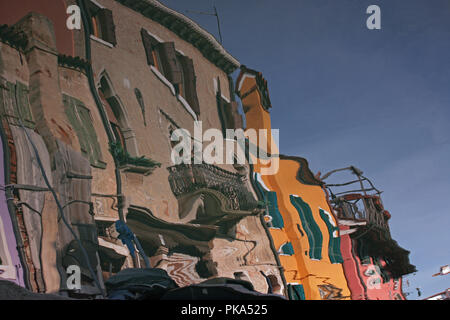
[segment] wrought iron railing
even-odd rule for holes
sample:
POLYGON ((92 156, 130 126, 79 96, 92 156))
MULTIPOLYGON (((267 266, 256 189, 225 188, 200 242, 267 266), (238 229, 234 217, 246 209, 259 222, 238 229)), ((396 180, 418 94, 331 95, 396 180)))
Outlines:
POLYGON ((249 190, 245 182, 246 176, 231 172, 225 170, 216 166, 207 164, 182 164, 174 166, 168 168, 170 173, 169 177, 169 181, 172 191, 177 197, 194 192, 200 189, 205 188, 215 190, 219 192, 225 196, 229 203, 230 209, 235 210, 250 211, 255 209, 258 205, 257 201, 249 190))
POLYGON ((388 221, 390 217, 389 212, 384 209, 380 196, 382 192, 377 189, 369 179, 363 176, 363 172, 352 166, 351 167, 334 170, 322 176, 320 179, 325 180, 332 174, 341 171, 351 171, 358 179, 337 184, 326 183, 325 186, 331 194, 331 202, 339 218, 361 220, 366 221, 369 228, 377 227, 385 232, 390 238, 388 221), (356 184, 360 188, 351 187, 356 184))
POLYGON ((335 210, 338 214, 338 218, 359 220, 363 220, 367 222, 367 226, 371 227, 375 226, 389 232, 389 223, 388 225, 389 213, 382 207, 379 196, 365 196, 361 194, 352 194, 351 193, 332 199, 331 202, 335 210))

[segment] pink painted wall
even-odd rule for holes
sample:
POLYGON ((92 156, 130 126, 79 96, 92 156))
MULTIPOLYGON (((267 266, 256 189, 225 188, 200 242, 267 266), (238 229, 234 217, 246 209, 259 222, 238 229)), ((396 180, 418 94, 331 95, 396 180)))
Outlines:
MULTIPOLYGON (((402 289, 402 279, 390 279, 388 282, 384 283, 379 270, 372 259, 370 264, 362 264, 361 261, 353 251, 353 244, 350 235, 341 235, 341 250, 344 261, 343 266, 346 279, 351 292, 352 300, 405 300, 405 299, 402 289)), ((348 230, 350 227, 341 225, 340 230, 348 230)), ((381 260, 381 265, 384 266, 385 262, 381 260)))
POLYGON ((0 2, 0 25, 3 24, 13 25, 30 12, 36 12, 44 15, 52 21, 54 26, 57 46, 59 53, 72 56, 74 55, 74 47, 73 32, 66 27, 66 19, 69 17, 66 13, 66 6, 65 1, 61 0, 19 0, 3 1, 0 2))
MULTIPOLYGON (((379 272, 379 270, 374 263, 373 259, 371 259, 371 263, 366 265, 361 265, 361 273, 363 280, 367 285, 367 296, 369 300, 405 300, 402 290, 402 279, 391 279, 387 282, 383 283, 381 275, 379 272), (372 282, 379 280, 379 285, 370 285, 372 282)), ((381 265, 385 265, 384 261, 382 261, 381 265)))
MULTIPOLYGON (((366 300, 365 289, 361 282, 361 279, 359 275, 359 269, 360 265, 358 262, 357 258, 354 257, 352 250, 352 243, 350 235, 341 235, 341 251, 344 262, 343 263, 343 267, 348 286, 351 292, 351 296, 352 300, 366 300)), ((347 230, 350 228, 347 226, 342 226, 341 224, 340 229, 343 230, 347 230)))

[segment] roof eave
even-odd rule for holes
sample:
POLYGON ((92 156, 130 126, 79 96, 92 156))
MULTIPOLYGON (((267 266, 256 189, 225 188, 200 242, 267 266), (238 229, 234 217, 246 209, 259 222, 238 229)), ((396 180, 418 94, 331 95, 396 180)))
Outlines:
POLYGON ((118 2, 161 24, 176 34, 181 38, 195 46, 203 55, 207 59, 226 73, 230 74, 240 67, 239 61, 226 51, 222 45, 218 42, 216 38, 193 21, 182 14, 165 6, 158 1, 154 0, 115 0, 118 2))

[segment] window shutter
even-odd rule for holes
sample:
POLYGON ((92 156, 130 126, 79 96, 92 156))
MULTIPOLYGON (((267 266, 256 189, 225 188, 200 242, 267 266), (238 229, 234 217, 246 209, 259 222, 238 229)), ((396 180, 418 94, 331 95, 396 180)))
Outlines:
MULTIPOLYGON (((276 192, 272 191, 268 191, 270 192, 263 192, 265 193, 265 197, 268 202, 268 208, 269 214, 272 218, 272 226, 275 228, 284 228, 284 221, 282 216, 279 210, 277 197, 276 192)), ((260 186, 261 190, 263 189, 260 186)))
POLYGON ((115 31, 115 27, 113 19, 112 11, 108 9, 103 9, 99 11, 98 15, 100 19, 101 26, 102 32, 102 39, 114 45, 116 45, 117 44, 115 31))
POLYGON ((71 125, 75 131, 79 141, 81 152, 85 157, 88 157, 90 148, 87 144, 87 140, 83 131, 81 122, 76 113, 75 104, 72 98, 66 95, 63 95, 63 101, 65 108, 65 112, 71 125))
POLYGON ((89 146, 90 152, 90 157, 91 164, 97 167, 104 167, 101 163, 101 152, 100 147, 94 127, 92 121, 91 116, 89 111, 84 105, 78 104, 77 106, 77 110, 84 128, 85 136, 87 140, 89 146))
POLYGON ((158 43, 157 47, 160 53, 164 71, 164 76, 174 85, 182 83, 182 74, 180 68, 182 67, 178 64, 176 54, 175 47, 173 42, 166 42, 162 43, 158 43))
POLYGON ((26 127, 32 128, 34 127, 34 123, 30 107, 28 96, 28 89, 26 85, 20 82, 17 82, 16 86, 17 94, 17 115, 18 119, 20 117, 23 123, 26 127))
POLYGON ((306 300, 304 290, 303 285, 294 285, 288 284, 288 295, 290 300, 306 300))
POLYGON ((2 115, 15 118, 15 105, 14 101, 15 101, 14 95, 15 85, 1 78, 0 79, 0 99, 1 115, 2 115))
POLYGON ((90 162, 92 166, 104 168, 105 164, 101 160, 101 151, 89 111, 82 102, 66 95, 63 95, 63 100, 67 117, 77 136, 79 141, 81 152, 90 162))
POLYGON ((141 35, 146 54, 147 60, 148 65, 153 65, 154 67, 156 62, 154 61, 153 52, 154 48, 160 43, 152 37, 148 33, 145 29, 141 29, 141 35))
POLYGON ((0 78, 0 114, 8 117, 8 122, 15 125, 19 125, 18 118, 19 120, 19 115, 24 126, 33 129, 35 124, 31 111, 28 95, 29 93, 28 88, 25 84, 18 82, 15 84, 0 78))
POLYGON ((181 66, 184 71, 184 77, 185 77, 184 81, 185 89, 184 87, 186 101, 187 101, 194 112, 198 115, 200 114, 200 108, 197 93, 196 81, 196 77, 193 62, 193 60, 185 56, 180 56, 181 66))

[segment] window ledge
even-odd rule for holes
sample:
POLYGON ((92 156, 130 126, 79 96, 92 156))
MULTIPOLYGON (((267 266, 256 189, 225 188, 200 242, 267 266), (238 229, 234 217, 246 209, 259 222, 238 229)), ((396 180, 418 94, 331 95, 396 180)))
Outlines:
POLYGON ((91 164, 92 167, 101 169, 105 169, 107 167, 107 163, 100 160, 98 160, 93 164, 91 164))
POLYGON ((134 173, 143 174, 144 176, 148 176, 149 175, 154 171, 155 167, 150 167, 152 168, 141 166, 139 166, 131 164, 120 165, 119 169, 124 172, 130 172, 134 173))
POLYGON ((167 80, 165 76, 156 68, 152 65, 150 65, 150 67, 153 73, 169 88, 174 96, 176 95, 176 92, 174 86, 169 82, 171 81, 167 80))
POLYGON ((193 118, 196 122, 198 119, 196 113, 194 112, 187 101, 180 95, 176 93, 175 88, 169 80, 156 68, 152 65, 150 65, 150 67, 153 73, 170 89, 173 95, 177 97, 178 100, 193 118))
POLYGON ((95 41, 100 43, 110 48, 114 48, 114 45, 108 42, 93 35, 90 35, 90 38, 95 41))
POLYGON ((116 244, 103 239, 104 238, 98 237, 99 246, 100 246, 114 250, 116 253, 125 257, 126 257, 129 255, 129 251, 126 247, 119 245, 116 244))
POLYGON ((177 97, 177 98, 181 103, 183 106, 190 114, 194 119, 196 122, 198 119, 196 113, 194 112, 188 103, 182 96, 178 94, 177 97))

